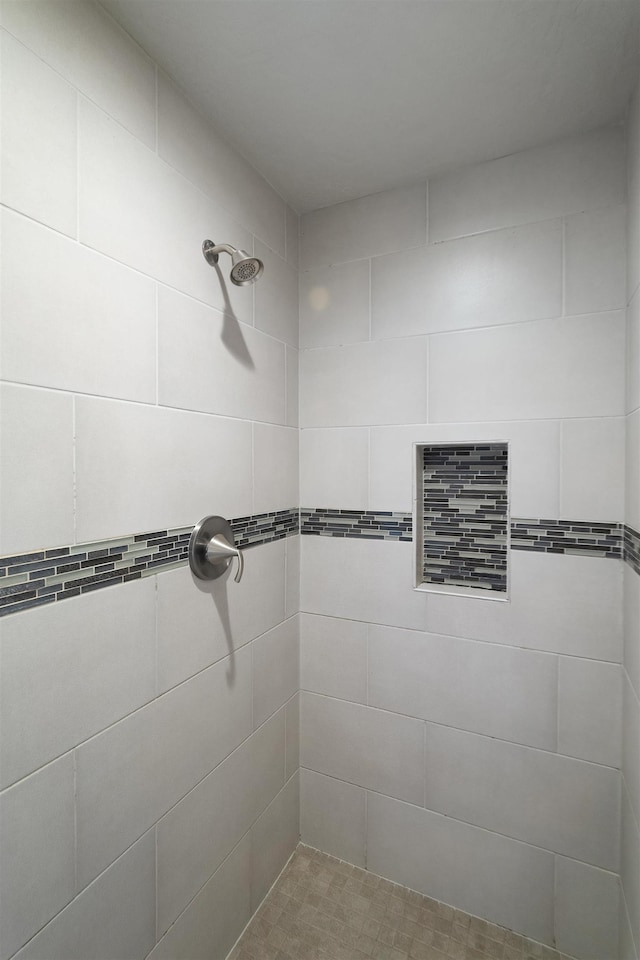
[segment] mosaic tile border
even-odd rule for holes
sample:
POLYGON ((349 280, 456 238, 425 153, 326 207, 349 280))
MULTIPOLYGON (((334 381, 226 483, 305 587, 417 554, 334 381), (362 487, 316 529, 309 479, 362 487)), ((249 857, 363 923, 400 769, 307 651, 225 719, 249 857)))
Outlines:
MULTIPOLYGON (((149 532, 97 542, 86 543, 0 558, 0 617, 73 597, 106 587, 153 575, 158 572, 184 565, 187 561, 188 544, 192 527, 183 527, 149 532)), ((237 546, 246 548, 279 540, 299 532, 299 513, 297 509, 285 510, 233 519, 231 523, 237 546)))
POLYGON ((309 508, 300 510, 300 533, 306 535, 317 535, 346 538, 355 538, 412 542, 412 515, 400 512, 355 510, 324 508, 309 508))
POLYGON ((508 442, 482 442, 478 443, 431 443, 418 446, 422 489, 422 583, 466 587, 504 593, 507 589, 508 513, 508 442))
POLYGON ((623 555, 622 524, 612 523, 550 519, 513 519, 511 524, 511 548, 518 550, 563 554, 574 554, 598 556, 621 559, 623 555))
POLYGON ((636 574, 640 575, 640 534, 633 528, 628 525, 624 525, 623 557, 625 562, 629 564, 636 574))

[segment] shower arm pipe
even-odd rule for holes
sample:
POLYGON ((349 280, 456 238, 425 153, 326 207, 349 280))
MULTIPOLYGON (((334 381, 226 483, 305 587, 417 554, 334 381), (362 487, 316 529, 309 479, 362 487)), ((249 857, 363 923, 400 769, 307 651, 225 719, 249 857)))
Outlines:
POLYGON ((207 241, 204 242, 208 244, 205 250, 203 244, 203 251, 207 260, 211 263, 217 263, 219 253, 226 253, 232 257, 238 252, 236 248, 228 244, 222 243, 209 246, 207 241))

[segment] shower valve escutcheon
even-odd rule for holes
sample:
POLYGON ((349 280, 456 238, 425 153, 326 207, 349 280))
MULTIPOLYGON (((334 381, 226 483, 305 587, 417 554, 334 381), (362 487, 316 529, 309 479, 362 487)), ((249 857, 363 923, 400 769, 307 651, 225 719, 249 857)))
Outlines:
POLYGON ((234 580, 240 582, 244 569, 244 560, 242 552, 235 544, 231 526, 226 519, 214 515, 203 518, 194 528, 190 537, 188 554, 190 567, 194 575, 200 580, 213 580, 223 575, 234 558, 237 558, 237 568, 234 580))

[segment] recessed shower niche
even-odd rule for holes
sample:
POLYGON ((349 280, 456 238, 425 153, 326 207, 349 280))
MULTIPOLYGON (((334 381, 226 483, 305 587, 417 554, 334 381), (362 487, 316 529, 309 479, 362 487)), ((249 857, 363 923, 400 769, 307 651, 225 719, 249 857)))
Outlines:
POLYGON ((508 468, 509 457, 508 441, 458 442, 415 445, 415 478, 414 522, 416 553, 416 588, 497 599, 507 599, 508 579, 509 517, 508 468))

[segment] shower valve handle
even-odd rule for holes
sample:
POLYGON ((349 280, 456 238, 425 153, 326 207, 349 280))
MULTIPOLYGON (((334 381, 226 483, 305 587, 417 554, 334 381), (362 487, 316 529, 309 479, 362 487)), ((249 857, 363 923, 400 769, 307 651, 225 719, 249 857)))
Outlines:
POLYGON ((242 552, 235 544, 233 532, 230 523, 222 517, 213 515, 204 518, 194 527, 189 540, 188 557, 192 572, 199 580, 213 580, 223 575, 227 570, 234 557, 238 559, 235 582, 240 582, 244 569, 244 560, 242 552))
POLYGON ((236 556, 238 561, 236 574, 234 578, 235 582, 240 582, 244 569, 244 560, 243 555, 240 549, 229 543, 224 534, 221 533, 212 537, 206 548, 206 557, 210 564, 214 564, 226 559, 231 559, 236 556))

